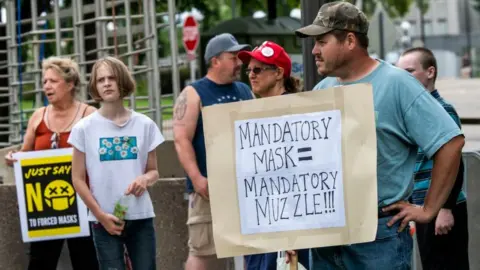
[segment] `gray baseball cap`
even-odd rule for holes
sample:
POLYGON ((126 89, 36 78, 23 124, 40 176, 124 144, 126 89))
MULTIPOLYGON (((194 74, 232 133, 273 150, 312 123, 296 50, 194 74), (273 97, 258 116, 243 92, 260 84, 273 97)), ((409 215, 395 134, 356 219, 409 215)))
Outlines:
POLYGON ((235 52, 243 50, 248 50, 252 47, 247 44, 239 44, 237 40, 236 40, 234 36, 228 33, 222 33, 211 38, 207 44, 205 51, 204 57, 207 64, 211 58, 220 54, 224 52, 235 52))

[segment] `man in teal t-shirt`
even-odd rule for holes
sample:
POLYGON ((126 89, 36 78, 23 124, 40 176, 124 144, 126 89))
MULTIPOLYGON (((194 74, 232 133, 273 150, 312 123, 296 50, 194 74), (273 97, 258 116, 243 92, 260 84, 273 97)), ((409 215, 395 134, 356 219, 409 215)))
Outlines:
POLYGON ((296 31, 298 37, 315 37, 315 45, 312 51, 319 73, 327 77, 315 86, 314 91, 341 85, 368 83, 373 85, 374 105, 376 120, 377 141, 378 223, 376 240, 368 243, 312 249, 313 269, 410 269, 413 243, 406 227, 409 221, 420 223, 428 223, 435 217, 447 198, 455 181, 464 140, 461 131, 449 115, 415 78, 406 72, 381 60, 373 59, 368 55, 368 21, 364 13, 348 2, 339 1, 322 5, 313 23, 296 31), (408 203, 414 184, 412 174, 415 164, 418 147, 424 150, 427 157, 435 160, 432 182, 423 206, 416 206, 408 203))
MULTIPOLYGON (((430 223, 424 224, 416 224, 416 228, 417 240, 422 263, 423 270, 436 269, 469 269, 468 242, 468 224, 466 194, 463 190, 462 186, 464 178, 464 169, 462 160, 460 160, 460 164, 455 184, 450 195, 437 216, 430 223)), ((438 91, 435 87, 435 83, 437 75, 437 65, 436 58, 430 50, 422 47, 407 49, 401 56, 397 63, 398 67, 404 69, 409 72, 415 77, 449 114, 459 127, 461 127, 460 119, 454 107, 443 99, 438 91)), ((423 205, 428 190, 430 185, 432 176, 433 160, 426 157, 422 150, 419 148, 414 174, 414 179, 415 183, 412 198, 413 203, 419 205, 423 205)))

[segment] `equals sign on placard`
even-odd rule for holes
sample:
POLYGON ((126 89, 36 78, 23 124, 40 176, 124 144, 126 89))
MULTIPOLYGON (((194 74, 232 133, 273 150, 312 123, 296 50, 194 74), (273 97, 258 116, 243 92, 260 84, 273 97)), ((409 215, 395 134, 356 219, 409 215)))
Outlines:
POLYGON ((305 147, 303 148, 298 148, 299 160, 300 161, 307 161, 312 160, 312 156, 308 154, 312 151, 311 147, 305 147), (300 156, 301 154, 305 156, 300 156))

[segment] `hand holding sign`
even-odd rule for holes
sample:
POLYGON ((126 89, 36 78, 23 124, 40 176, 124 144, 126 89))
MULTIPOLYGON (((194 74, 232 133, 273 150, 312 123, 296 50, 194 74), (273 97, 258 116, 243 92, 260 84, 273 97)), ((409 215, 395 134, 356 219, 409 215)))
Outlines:
POLYGON ((286 263, 290 263, 290 260, 291 262, 293 256, 297 256, 296 252, 292 250, 289 250, 285 252, 286 256, 286 263))
POLYGON ((13 153, 18 152, 16 151, 9 151, 5 157, 5 162, 7 166, 13 166, 14 162, 18 161, 17 160, 13 158, 13 153))
POLYGON ((207 178, 206 178, 202 176, 192 181, 192 183, 194 186, 195 191, 205 199, 208 200, 209 198, 208 187, 208 183, 207 178))

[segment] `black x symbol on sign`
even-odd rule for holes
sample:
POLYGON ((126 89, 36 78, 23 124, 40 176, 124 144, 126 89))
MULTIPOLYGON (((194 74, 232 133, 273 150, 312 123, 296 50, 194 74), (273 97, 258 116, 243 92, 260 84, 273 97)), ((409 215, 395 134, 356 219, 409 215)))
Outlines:
POLYGON ((49 188, 50 192, 50 195, 57 194, 57 187, 52 187, 54 188, 49 188))
POLYGON ((62 193, 67 193, 68 195, 68 186, 65 186, 61 187, 61 193, 64 194, 62 193))

